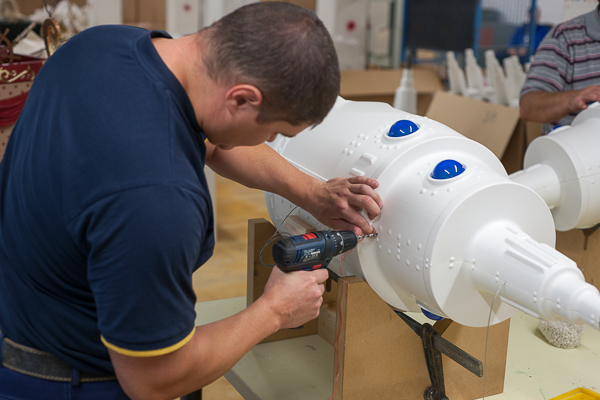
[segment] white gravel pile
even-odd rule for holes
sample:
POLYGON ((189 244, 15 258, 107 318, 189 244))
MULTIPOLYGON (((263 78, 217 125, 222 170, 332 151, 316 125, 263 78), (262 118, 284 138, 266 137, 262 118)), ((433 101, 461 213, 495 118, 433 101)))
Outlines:
POLYGON ((570 349, 578 347, 580 344, 581 337, 584 329, 584 325, 576 325, 566 320, 558 321, 548 321, 540 320, 538 328, 551 345, 561 348, 570 349))

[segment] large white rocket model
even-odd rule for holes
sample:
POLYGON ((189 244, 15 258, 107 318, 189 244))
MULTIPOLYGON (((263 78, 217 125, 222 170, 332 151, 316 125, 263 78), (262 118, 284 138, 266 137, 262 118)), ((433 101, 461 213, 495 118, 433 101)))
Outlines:
MULTIPOLYGON (((332 262, 329 268, 342 275, 355 275, 365 280, 382 299, 395 308, 406 311, 424 310, 468 326, 480 327, 501 322, 519 310, 546 320, 567 319, 575 323, 586 323, 600 330, 600 294, 594 286, 588 284, 574 262, 554 249, 555 231, 553 216, 543 198, 533 190, 509 179, 500 161, 486 148, 438 122, 398 110, 384 103, 346 101, 340 98, 326 119, 314 129, 308 129, 292 139, 279 136, 270 146, 299 169, 322 181, 341 176, 366 176, 380 181, 378 191, 384 203, 381 215, 371 222, 379 233, 377 240, 365 240, 342 262, 332 262)), ((276 195, 266 192, 265 199, 273 223, 284 231, 283 221, 290 212, 305 220, 317 229, 328 229, 308 213, 276 195)))

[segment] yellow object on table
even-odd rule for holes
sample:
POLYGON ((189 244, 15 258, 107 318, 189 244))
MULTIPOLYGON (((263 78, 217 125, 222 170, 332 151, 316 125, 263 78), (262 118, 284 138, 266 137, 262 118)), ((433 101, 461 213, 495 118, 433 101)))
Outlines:
POLYGON ((578 388, 558 396, 549 400, 595 400, 600 399, 600 395, 588 389, 582 388, 578 388))

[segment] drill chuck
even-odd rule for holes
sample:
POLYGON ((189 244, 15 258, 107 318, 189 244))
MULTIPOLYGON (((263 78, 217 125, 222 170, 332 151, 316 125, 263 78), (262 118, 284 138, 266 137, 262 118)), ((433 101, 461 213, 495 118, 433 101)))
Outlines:
POLYGON ((332 258, 357 246, 360 238, 352 231, 317 231, 286 238, 280 240, 274 244, 272 252, 274 261, 281 270, 285 272, 299 270, 312 270, 326 267, 331 262, 332 258))

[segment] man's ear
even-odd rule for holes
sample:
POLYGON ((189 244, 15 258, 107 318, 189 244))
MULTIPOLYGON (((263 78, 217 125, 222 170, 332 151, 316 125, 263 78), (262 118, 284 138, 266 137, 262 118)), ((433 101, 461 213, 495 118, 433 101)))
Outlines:
POLYGON ((226 93, 226 105, 231 114, 237 112, 235 111, 250 110, 258 111, 259 108, 262 102, 262 94, 259 89, 252 85, 246 84, 241 84, 231 87, 226 93))

